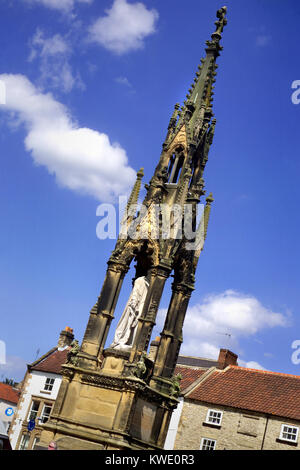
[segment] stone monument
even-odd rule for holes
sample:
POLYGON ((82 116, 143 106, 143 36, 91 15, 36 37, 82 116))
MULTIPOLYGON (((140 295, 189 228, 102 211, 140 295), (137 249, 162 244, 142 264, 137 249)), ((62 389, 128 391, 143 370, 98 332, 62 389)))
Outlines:
MULTIPOLYGON (((199 225, 202 230, 198 231, 197 207, 205 193, 203 176, 213 138, 216 123, 212 110, 213 92, 217 66, 216 60, 222 49, 220 42, 223 29, 226 24, 226 6, 217 11, 216 30, 206 44, 206 55, 199 66, 183 106, 176 104, 169 123, 159 162, 149 183, 143 205, 147 211, 142 215, 130 210, 125 214, 122 226, 122 232, 108 261, 108 268, 99 298, 91 311, 82 344, 74 346, 68 362, 62 369, 63 380, 51 417, 43 426, 40 445, 47 448, 50 441, 55 441, 60 449, 120 450, 133 449, 162 449, 172 412, 177 407, 180 390, 180 376, 173 376, 182 340, 182 329, 190 297, 194 288, 196 268, 206 235, 211 203, 213 199, 211 194, 207 197, 204 212, 199 225), (155 357, 147 352, 165 283, 172 273, 173 279, 170 301, 155 357), (106 348, 107 337, 110 327, 114 327, 114 311, 120 312, 117 302, 124 278, 133 260, 135 261, 135 276, 132 292, 128 294, 128 302, 116 327, 112 344, 106 348), (166 211, 162 217, 155 217, 156 207, 170 208, 169 231, 161 222, 167 218, 166 211), (193 237, 186 237, 183 225, 188 216, 192 227, 193 237), (174 206, 178 210, 174 216, 174 206)), ((137 174, 137 179, 128 202, 128 210, 137 203, 143 173, 142 168, 137 174)))

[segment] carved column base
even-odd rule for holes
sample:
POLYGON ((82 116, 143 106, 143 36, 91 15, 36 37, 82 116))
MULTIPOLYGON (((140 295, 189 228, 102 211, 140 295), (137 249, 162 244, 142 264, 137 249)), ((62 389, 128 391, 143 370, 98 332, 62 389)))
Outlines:
POLYGON ((81 352, 80 351, 76 357, 76 358, 74 366, 75 365, 79 367, 84 369, 95 370, 99 370, 101 366, 101 362, 98 358, 98 357, 87 353, 81 352))
POLYGON ((101 373, 116 376, 122 375, 125 362, 128 360, 130 352, 119 350, 111 348, 108 348, 103 351, 104 360, 103 358, 101 373))
POLYGON ((151 388, 152 388, 159 392, 171 397, 175 400, 176 400, 176 396, 172 397, 173 381, 169 378, 165 378, 157 376, 153 376, 151 379, 150 384, 151 388))

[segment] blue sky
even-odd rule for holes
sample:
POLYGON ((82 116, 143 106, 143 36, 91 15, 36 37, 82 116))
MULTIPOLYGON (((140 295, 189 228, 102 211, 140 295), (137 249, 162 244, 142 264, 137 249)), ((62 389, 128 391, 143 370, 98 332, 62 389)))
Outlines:
MULTIPOLYGON (((215 12, 223 5, 214 0, 143 0, 138 3, 133 0, 0 0, 0 80, 6 83, 7 99, 0 107, 0 144, 1 148, 0 195, 1 224, 0 239, 0 295, 1 317, 0 340, 5 342, 7 364, 0 366, 0 375, 22 379, 26 364, 55 345, 60 331, 66 326, 72 327, 78 340, 82 340, 91 307, 97 300, 105 274, 107 261, 115 240, 99 240, 96 235, 98 204, 105 202, 116 202, 118 195, 129 191, 139 167, 145 167, 144 183, 149 181, 157 163, 174 103, 183 101, 204 51, 206 41, 214 30, 215 12)), ((300 6, 296 0, 261 0, 228 0, 228 24, 224 31, 214 99, 214 112, 218 122, 205 174, 207 192, 213 191, 214 199, 207 239, 196 273, 196 289, 192 296, 185 326, 182 353, 215 358, 219 347, 228 347, 238 354, 242 365, 299 375, 300 366, 291 361, 293 341, 300 339, 299 296, 299 143, 300 106, 292 103, 292 83, 300 77, 298 42, 300 6)), ((116 311, 115 325, 129 296, 130 274, 125 282, 116 311)), ((154 334, 159 334, 164 310, 168 303, 170 283, 167 284, 154 334)))

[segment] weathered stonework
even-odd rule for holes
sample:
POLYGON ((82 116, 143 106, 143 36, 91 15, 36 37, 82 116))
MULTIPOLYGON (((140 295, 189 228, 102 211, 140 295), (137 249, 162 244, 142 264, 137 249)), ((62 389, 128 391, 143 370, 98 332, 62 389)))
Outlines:
MULTIPOLYGON (((153 215, 154 206, 162 204, 171 208, 175 204, 180 207, 183 215, 186 204, 192 205, 191 224, 195 232, 197 228, 197 205, 204 194, 203 175, 216 121, 212 118, 212 99, 216 60, 222 48, 220 44, 221 34, 226 23, 226 8, 222 7, 217 13, 216 31, 207 43, 206 57, 181 110, 176 106, 170 122, 160 159, 149 185, 145 185, 147 192, 143 204, 149 211, 140 218, 137 213, 128 215, 121 224, 129 229, 125 237, 120 235, 108 262, 107 272, 98 300, 92 309, 81 347, 63 368, 63 383, 51 418, 44 426, 45 430, 41 438, 41 446, 46 446, 51 438, 56 441, 59 448, 114 449, 155 449, 163 447, 172 411, 177 405, 178 386, 173 376, 182 339, 183 323, 191 294, 194 288, 195 272, 204 241, 204 234, 200 248, 189 249, 185 237, 170 236, 166 237, 161 224, 153 215), (136 264, 135 280, 143 276, 147 279, 147 291, 137 321, 128 353, 104 348, 124 278, 133 260, 136 264), (165 284, 172 272, 174 276, 171 299, 156 356, 152 360, 146 355, 165 284), (130 237, 130 231, 134 228, 134 236, 130 237), (138 236, 146 233, 147 237, 138 236)), ((141 168, 129 200, 132 204, 137 202, 143 172, 141 168)), ((212 197, 206 198, 206 208, 204 212, 204 226, 207 227, 212 197)), ((169 217, 170 227, 177 230, 174 218, 169 217)), ((185 225, 180 219, 181 231, 185 225)))

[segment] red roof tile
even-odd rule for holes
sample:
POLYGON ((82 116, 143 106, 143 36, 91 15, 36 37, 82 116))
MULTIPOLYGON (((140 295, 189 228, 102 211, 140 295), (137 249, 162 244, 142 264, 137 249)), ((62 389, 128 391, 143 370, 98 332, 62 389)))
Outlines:
POLYGON ((59 374, 61 370, 61 366, 65 363, 67 359, 67 355, 69 348, 62 350, 58 350, 57 348, 51 352, 39 361, 37 361, 32 365, 30 367, 31 370, 47 372, 59 374))
POLYGON ((175 375, 180 374, 182 375, 182 379, 180 383, 180 387, 182 392, 205 373, 207 369, 191 368, 178 365, 177 365, 174 373, 175 375))
POLYGON ((17 404, 19 399, 20 393, 20 391, 15 389, 11 385, 0 383, 0 400, 2 400, 15 404, 17 404))
POLYGON ((237 366, 230 366, 222 371, 215 371, 185 397, 187 398, 204 402, 264 413, 294 419, 300 419, 300 376, 244 368, 237 366))

